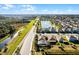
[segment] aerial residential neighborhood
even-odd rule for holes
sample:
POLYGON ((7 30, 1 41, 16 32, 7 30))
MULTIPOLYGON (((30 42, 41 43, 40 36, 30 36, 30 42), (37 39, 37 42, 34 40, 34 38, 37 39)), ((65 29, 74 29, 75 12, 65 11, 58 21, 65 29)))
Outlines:
POLYGON ((58 5, 57 4, 55 5, 50 5, 44 4, 46 5, 41 4, 40 6, 40 4, 36 5, 37 4, 31 5, 24 5, 26 4, 22 5, 21 4, 19 5, 16 4, 12 5, 7 5, 1 4, 0 7, 2 6, 2 8, 0 10, 0 55, 79 55, 79 12, 75 10, 71 9, 73 10, 66 10, 71 7, 75 7, 75 9, 79 10, 78 5, 60 5, 62 4, 58 5))
MULTIPOLYGON (((63 54, 78 54, 78 51, 79 51, 78 43, 79 44, 79 36, 78 33, 79 33, 79 31, 78 31, 78 23, 75 23, 74 19, 76 18, 74 16, 56 16, 56 17, 54 16, 52 17, 52 19, 49 20, 46 20, 46 19, 45 20, 41 20, 42 17, 41 16, 40 21, 38 22, 39 24, 37 25, 37 34, 36 34, 34 42, 33 42, 33 46, 32 47, 33 49, 32 49, 32 53, 34 55, 34 54, 39 55, 39 54, 44 54, 44 55, 58 55, 59 54, 63 55, 63 54), (67 18, 70 18, 70 19, 68 19, 67 21, 66 20, 67 18), (72 23, 70 23, 70 22, 73 22, 73 25, 72 25, 72 23), (58 17, 61 17, 61 19, 58 18, 58 17), (59 20, 60 22, 56 21, 59 20), (64 18, 63 20, 62 17, 64 18), (71 18, 74 17, 73 19, 71 18), (75 25, 74 27, 73 25, 75 25), (52 20, 52 19, 54 19, 52 20), (69 22, 69 24, 68 23, 69 22), (48 24, 50 24, 48 25, 48 24), (62 25, 62 24, 64 24, 62 25), (54 17, 55 17, 55 18, 54 17), (58 19, 57 18, 58 18, 58 19), (46 24, 45 24, 46 23, 46 24), (70 26, 71 26, 71 27, 70 26), (75 28, 74 28, 75 27, 75 28)), ((45 16, 44 18, 46 18, 45 16)), ((78 17, 77 20, 78 20, 78 17)), ((78 22, 78 21, 77 21, 78 22)))

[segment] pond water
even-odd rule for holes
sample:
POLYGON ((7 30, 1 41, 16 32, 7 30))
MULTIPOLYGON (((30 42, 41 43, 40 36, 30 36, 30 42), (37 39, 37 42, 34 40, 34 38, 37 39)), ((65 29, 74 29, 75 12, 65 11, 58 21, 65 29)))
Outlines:
POLYGON ((15 37, 17 36, 19 31, 14 33, 12 38, 10 37, 12 36, 9 37, 1 43, 0 44, 0 48, 2 48, 6 45, 5 44, 9 43, 10 40, 15 37))
POLYGON ((6 44, 11 40, 11 37, 7 38, 4 42, 0 43, 0 48, 3 48, 5 45, 6 44))
POLYGON ((41 21, 41 24, 42 28, 47 29, 51 28, 52 27, 50 21, 41 21))

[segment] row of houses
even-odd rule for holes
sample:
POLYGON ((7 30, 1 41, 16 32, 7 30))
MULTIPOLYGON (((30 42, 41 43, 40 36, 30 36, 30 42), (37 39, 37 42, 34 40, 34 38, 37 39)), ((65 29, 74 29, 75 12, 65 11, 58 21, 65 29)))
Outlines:
POLYGON ((60 23, 61 23, 61 28, 58 29, 58 32, 65 32, 68 33, 66 32, 71 33, 79 33, 79 21, 77 21, 78 19, 75 21, 74 19, 76 18, 72 19, 70 17, 66 17, 66 18, 62 20, 60 19, 55 19, 54 22, 55 24, 60 23))
POLYGON ((66 36, 57 35, 59 36, 55 35, 52 35, 50 34, 48 35, 43 35, 39 36, 37 44, 40 46, 43 46, 54 45, 58 42, 63 43, 69 45, 69 42, 71 42, 75 44, 79 43, 79 38, 75 37, 77 36, 71 35, 70 36, 68 39, 66 36), (56 38, 56 36, 57 36, 57 37, 56 38))

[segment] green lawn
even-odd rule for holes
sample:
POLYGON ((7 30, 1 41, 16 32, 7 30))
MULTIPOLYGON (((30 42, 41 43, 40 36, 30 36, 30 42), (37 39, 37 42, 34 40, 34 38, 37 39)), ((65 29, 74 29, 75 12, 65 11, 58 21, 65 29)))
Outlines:
POLYGON ((15 37, 16 40, 11 42, 8 46, 9 46, 7 53, 9 55, 11 55, 20 43, 28 32, 29 32, 36 20, 32 20, 30 23, 25 26, 23 31, 21 31, 19 37, 18 35, 16 39, 15 37))
POLYGON ((0 43, 1 43, 9 37, 10 35, 8 33, 8 35, 4 37, 1 39, 0 38, 0 43))

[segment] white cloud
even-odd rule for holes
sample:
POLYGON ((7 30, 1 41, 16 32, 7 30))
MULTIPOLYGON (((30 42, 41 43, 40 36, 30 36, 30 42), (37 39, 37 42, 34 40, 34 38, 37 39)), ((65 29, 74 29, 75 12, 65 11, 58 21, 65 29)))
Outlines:
POLYGON ((4 6, 12 8, 14 6, 10 4, 7 4, 4 6))
MULTIPOLYGON (((78 14, 79 14, 79 11, 77 10, 72 9, 72 8, 64 10, 55 9, 51 11, 48 9, 47 9, 39 10, 41 9, 37 10, 35 6, 31 5, 22 5, 22 10, 25 10, 20 12, 18 11, 20 10, 18 10, 12 14, 78 14)), ((12 8, 12 6, 10 6, 8 7, 12 8)), ((3 8, 7 9, 7 7, 5 7, 3 8)), ((9 13, 11 14, 13 13, 9 13)), ((0 13, 1 13, 1 12, 0 11, 0 13)))
POLYGON ((64 10, 63 13, 68 14, 79 14, 79 10, 71 9, 66 9, 68 10, 64 10))
POLYGON ((2 7, 2 9, 9 9, 9 7, 2 7))
POLYGON ((4 9, 9 9, 14 7, 14 6, 10 4, 6 4, 1 8, 4 9))
POLYGON ((31 5, 23 5, 23 9, 22 10, 34 11, 35 9, 35 7, 31 5))
POLYGON ((46 11, 43 11, 40 13, 45 14, 79 14, 79 10, 69 9, 63 10, 55 9, 57 10, 49 11, 50 10, 46 11))

